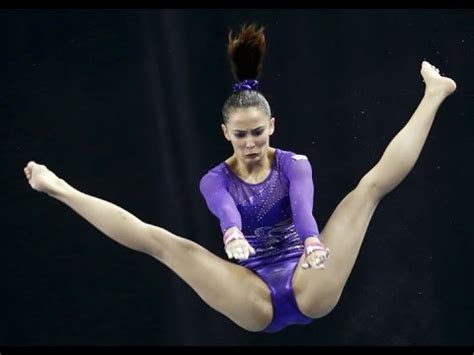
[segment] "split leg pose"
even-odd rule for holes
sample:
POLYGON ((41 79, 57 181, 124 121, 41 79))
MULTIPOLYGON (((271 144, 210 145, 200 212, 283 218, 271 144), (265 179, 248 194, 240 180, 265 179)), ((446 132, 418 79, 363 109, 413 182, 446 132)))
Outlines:
MULTIPOLYGON (((260 331, 268 327, 273 317, 272 295, 266 282, 246 267, 221 259, 196 243, 156 226, 144 222, 125 210, 109 202, 89 195, 76 189, 43 165, 30 161, 24 169, 27 180, 33 189, 47 194, 68 206, 106 235, 126 247, 149 255, 166 265, 187 283, 208 305, 249 331, 260 331)), ((418 107, 408 122, 389 144, 380 160, 360 181, 356 188, 342 200, 330 218, 320 236, 321 241, 331 250, 331 256, 326 262, 325 271, 315 268, 325 260, 320 259, 310 260, 306 254, 302 255, 291 279, 297 305, 303 314, 310 318, 319 318, 329 313, 337 303, 352 269, 373 213, 381 199, 401 182, 413 167, 423 147, 439 106, 457 88, 454 81, 439 74, 438 70, 428 63, 423 61, 421 71, 426 86, 424 95, 418 107), (313 266, 308 269, 301 267, 306 262, 313 266)), ((234 113, 246 112, 237 109, 234 113)), ((255 157, 251 153, 249 160, 255 157)))

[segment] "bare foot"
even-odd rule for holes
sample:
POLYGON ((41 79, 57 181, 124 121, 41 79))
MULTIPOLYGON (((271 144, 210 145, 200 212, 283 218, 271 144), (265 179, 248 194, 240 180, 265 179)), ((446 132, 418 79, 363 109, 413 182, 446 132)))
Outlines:
POLYGON ((31 160, 24 169, 24 172, 30 186, 35 190, 46 193, 52 195, 57 194, 64 184, 64 181, 58 177, 44 165, 37 164, 31 160))
POLYGON ((456 85, 455 81, 447 77, 444 77, 439 74, 439 69, 432 65, 426 61, 422 61, 421 74, 423 78, 426 85, 426 93, 432 95, 447 97, 456 90, 456 85))

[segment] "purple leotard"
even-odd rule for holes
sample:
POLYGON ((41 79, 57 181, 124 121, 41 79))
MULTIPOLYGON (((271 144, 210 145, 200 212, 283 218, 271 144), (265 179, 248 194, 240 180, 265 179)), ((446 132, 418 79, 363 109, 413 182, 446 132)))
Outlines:
POLYGON ((264 332, 276 332, 291 324, 306 324, 314 320, 302 314, 297 306, 292 287, 292 277, 300 257, 304 251, 304 240, 310 236, 319 236, 318 226, 312 213, 314 191, 311 166, 306 157, 289 151, 275 149, 275 156, 270 173, 263 182, 256 184, 247 183, 237 176, 224 161, 213 168, 201 179, 200 186, 201 191, 211 212, 219 219, 222 232, 233 226, 237 226, 255 250, 256 254, 239 263, 251 270, 264 280, 270 289, 273 307, 273 320, 264 332))

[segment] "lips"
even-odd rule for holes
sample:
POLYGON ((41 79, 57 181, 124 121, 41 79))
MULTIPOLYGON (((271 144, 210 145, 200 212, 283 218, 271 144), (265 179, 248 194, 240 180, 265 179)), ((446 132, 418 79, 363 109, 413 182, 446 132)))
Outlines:
POLYGON ((252 158, 258 156, 258 153, 253 153, 251 154, 247 154, 246 157, 248 157, 252 158))

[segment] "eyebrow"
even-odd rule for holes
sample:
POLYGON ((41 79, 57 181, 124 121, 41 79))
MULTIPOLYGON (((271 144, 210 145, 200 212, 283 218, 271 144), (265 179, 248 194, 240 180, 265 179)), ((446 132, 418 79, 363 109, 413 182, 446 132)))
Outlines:
MULTIPOLYGON (((265 127, 266 126, 261 126, 256 128, 255 128, 250 131, 254 132, 257 131, 265 127)), ((244 133, 247 131, 243 130, 234 129, 233 132, 238 133, 242 133, 240 132, 244 133)))

